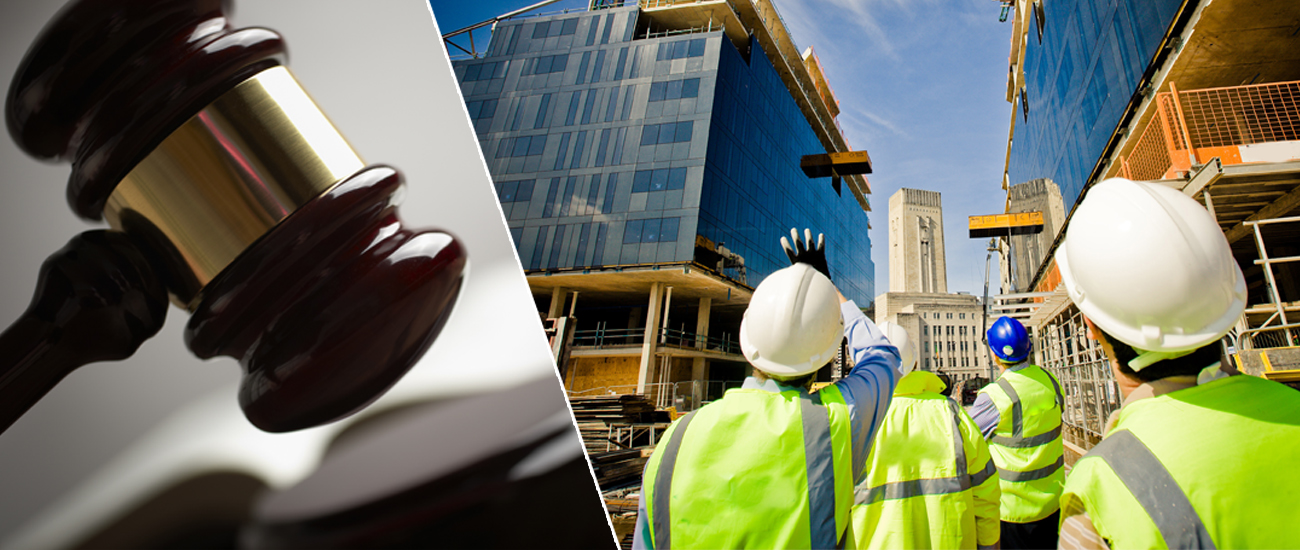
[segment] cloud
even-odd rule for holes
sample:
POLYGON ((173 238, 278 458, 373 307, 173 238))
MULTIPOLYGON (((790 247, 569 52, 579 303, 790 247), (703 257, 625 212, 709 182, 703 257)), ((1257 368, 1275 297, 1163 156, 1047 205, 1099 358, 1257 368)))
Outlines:
POLYGON ((854 103, 841 103, 841 107, 845 108, 838 117, 846 134, 851 134, 851 141, 860 143, 871 135, 881 133, 872 129, 882 129, 900 138, 909 139, 910 135, 891 120, 865 109, 854 103))

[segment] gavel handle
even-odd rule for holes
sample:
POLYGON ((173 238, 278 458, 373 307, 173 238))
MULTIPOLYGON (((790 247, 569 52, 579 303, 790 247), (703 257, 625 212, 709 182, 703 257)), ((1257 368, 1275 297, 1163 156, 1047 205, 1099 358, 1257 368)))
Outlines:
POLYGON ((147 259, 124 234, 110 231, 89 231, 74 237, 65 247, 49 257, 42 265, 33 302, 17 321, 0 334, 0 434, 5 431, 70 372, 92 362, 122 360, 133 354, 143 342, 161 329, 167 310, 167 294, 158 276, 147 259))

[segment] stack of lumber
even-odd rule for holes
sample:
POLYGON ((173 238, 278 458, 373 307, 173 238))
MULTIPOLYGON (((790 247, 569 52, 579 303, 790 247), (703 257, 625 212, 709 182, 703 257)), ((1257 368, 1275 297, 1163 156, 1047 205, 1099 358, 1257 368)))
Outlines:
POLYGON ((603 491, 639 483, 642 474, 650 453, 650 449, 634 449, 632 450, 590 453, 589 457, 598 483, 603 491))
POLYGON ((654 442, 649 440, 650 435, 661 435, 662 429, 657 428, 646 431, 640 428, 635 429, 641 434, 633 437, 627 427, 635 425, 659 424, 665 427, 671 420, 668 411, 656 410, 653 404, 643 395, 611 395, 590 397, 574 397, 570 399, 571 406, 600 487, 605 490, 621 487, 638 483, 654 442), (614 442, 612 436, 620 427, 624 427, 626 436, 622 442, 614 442))
POLYGON ((667 411, 656 411, 654 406, 644 395, 609 395, 611 396, 573 397, 570 400, 577 423, 598 422, 632 424, 669 422, 667 411))

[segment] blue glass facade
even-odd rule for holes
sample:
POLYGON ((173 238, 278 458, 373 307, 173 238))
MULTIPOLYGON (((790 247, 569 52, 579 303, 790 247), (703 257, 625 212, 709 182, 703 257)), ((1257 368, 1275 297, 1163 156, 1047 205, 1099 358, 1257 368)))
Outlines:
POLYGON ((871 303, 874 287, 866 214, 849 193, 838 197, 827 178, 810 180, 798 168, 800 156, 825 151, 761 48, 753 44, 747 60, 720 31, 635 39, 639 9, 621 8, 498 23, 485 57, 453 63, 524 269, 531 272, 702 262, 697 235, 744 257, 749 286, 787 264, 778 239, 792 227, 808 227, 826 234, 833 274, 843 293, 861 304, 871 303))
POLYGON ((1021 93, 1007 174, 1012 184, 1047 177, 1059 184, 1068 210, 1073 206, 1117 125, 1181 5, 1181 0, 1055 0, 1043 3, 1040 42, 1038 12, 1033 13, 1024 58, 1025 86, 1021 93))

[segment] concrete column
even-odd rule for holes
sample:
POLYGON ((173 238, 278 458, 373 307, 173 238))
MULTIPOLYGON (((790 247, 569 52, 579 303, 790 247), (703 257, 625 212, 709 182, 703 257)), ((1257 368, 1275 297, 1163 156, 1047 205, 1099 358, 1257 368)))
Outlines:
POLYGON ((652 284, 648 304, 642 350, 638 376, 638 393, 646 394, 646 385, 651 376, 651 370, 654 365, 654 357, 657 349, 659 321, 661 313, 662 288, 658 282, 652 284))
POLYGON ((567 295, 566 289, 559 287, 555 287, 552 292, 547 318, 557 318, 563 316, 563 308, 567 295))
MULTIPOLYGON (((700 297, 699 302, 696 331, 696 349, 706 349, 707 335, 709 330, 711 307, 711 297, 700 297)), ((692 363, 692 381, 697 382, 693 386, 693 404, 697 407, 702 399, 704 390, 702 382, 708 379, 707 360, 702 357, 694 357, 692 363)))

